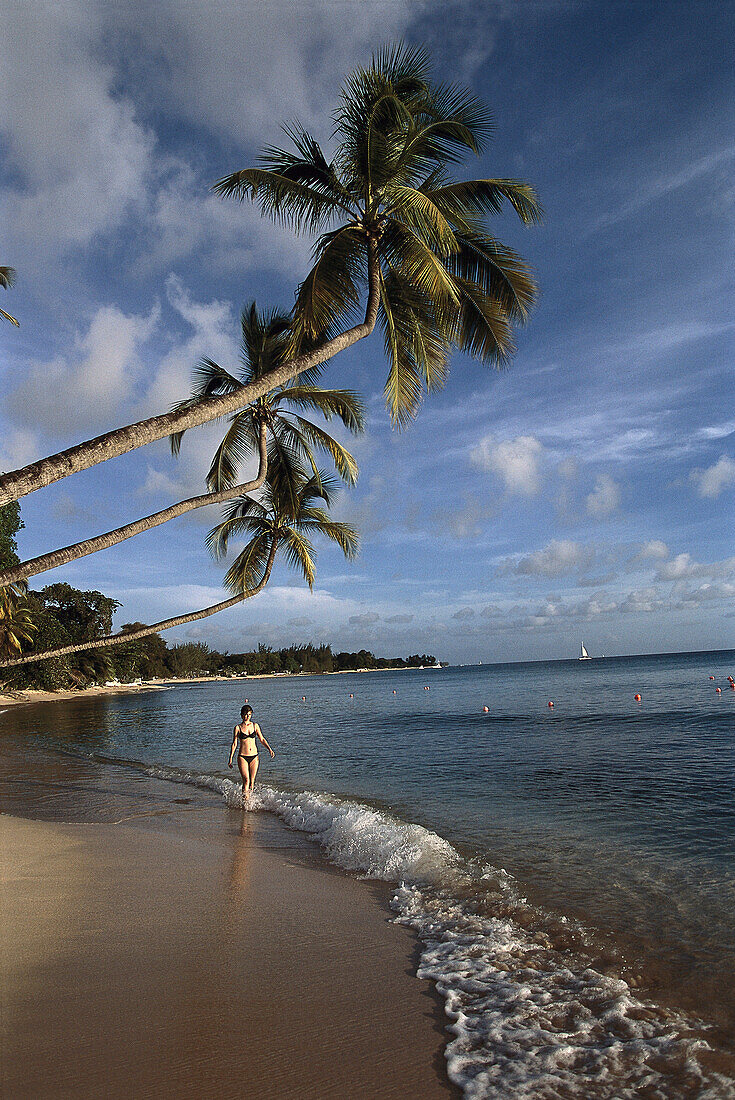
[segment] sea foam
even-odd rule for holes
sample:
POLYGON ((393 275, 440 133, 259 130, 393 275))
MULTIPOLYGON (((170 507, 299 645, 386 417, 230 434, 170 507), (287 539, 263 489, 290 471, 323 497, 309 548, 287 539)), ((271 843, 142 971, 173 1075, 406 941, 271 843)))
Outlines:
MULTIPOLYGON (((707 1049, 702 1023, 638 997, 624 980, 605 975, 587 964, 582 956, 559 947, 530 920, 520 922, 507 915, 525 903, 512 877, 495 868, 470 864, 440 835, 363 803, 313 791, 288 792, 263 784, 250 796, 249 811, 268 811, 315 841, 331 861, 344 870, 395 884, 392 906, 398 922, 414 929, 422 944, 418 976, 432 980, 444 999, 452 1038, 446 1047, 447 1072, 468 1100, 499 1100, 503 1098, 625 1100, 643 1096, 656 1100, 735 1100, 735 1081, 706 1069, 699 1056, 707 1049), (497 906, 500 916, 489 913, 487 881, 506 904, 497 906)), ((170 767, 136 764, 149 776, 216 791, 230 807, 242 807, 241 786, 229 779, 170 767)))

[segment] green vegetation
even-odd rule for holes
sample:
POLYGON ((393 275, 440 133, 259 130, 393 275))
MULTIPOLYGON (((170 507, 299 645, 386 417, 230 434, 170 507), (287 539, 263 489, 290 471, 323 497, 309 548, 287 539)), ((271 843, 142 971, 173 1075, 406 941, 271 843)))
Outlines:
MULTIPOLYGON (((0 266, 0 286, 4 289, 9 289, 15 283, 16 272, 12 267, 6 266, 0 266)), ((1 309, 0 310, 0 316, 17 327, 21 326, 19 321, 13 316, 1 309)))
MULTIPOLYGON (((6 625, 2 666, 64 659, 57 676, 92 676, 113 658, 89 656, 105 646, 127 647, 162 630, 213 615, 257 594, 267 583, 278 551, 314 585, 312 535, 318 532, 337 543, 349 559, 357 552, 357 533, 332 519, 314 500, 329 504, 328 478, 317 468, 314 450, 329 454, 340 477, 351 486, 358 476, 354 457, 323 429, 300 414, 305 410, 338 417, 349 431, 363 430, 362 405, 354 393, 315 387, 324 363, 380 328, 388 364, 385 399, 392 422, 401 428, 416 415, 425 394, 445 384, 450 353, 457 349, 491 366, 505 364, 514 350, 513 327, 527 320, 537 290, 525 261, 491 234, 488 220, 509 204, 524 224, 537 223, 542 211, 530 185, 510 179, 456 179, 451 169, 467 155, 480 155, 492 128, 489 112, 474 96, 459 86, 432 83, 427 51, 403 46, 377 52, 368 68, 359 68, 346 79, 333 119, 334 153, 329 161, 317 141, 297 123, 286 129, 290 148, 266 147, 255 166, 226 175, 213 188, 218 195, 256 203, 266 218, 314 236, 313 265, 298 288, 291 313, 259 313, 254 302, 242 314, 242 367, 239 377, 207 358, 199 365, 192 394, 167 413, 111 432, 0 477, 0 505, 60 479, 169 435, 175 454, 186 430, 223 417, 232 417, 206 477, 209 491, 116 529, 23 563, 0 564, 0 589, 6 625), (88 592, 82 608, 69 586, 53 585, 26 600, 18 586, 34 575, 111 546, 204 505, 230 501, 207 542, 217 558, 225 555, 230 535, 246 533, 253 537, 224 576, 233 597, 200 610, 111 636, 110 617, 88 592), (242 463, 258 453, 258 476, 247 484, 236 485, 242 463), (37 629, 33 653, 7 660, 37 629), (106 620, 99 630, 83 620, 87 611, 106 620), (82 651, 87 656, 71 665, 65 659, 82 651)), ((0 267, 0 286, 11 285, 13 269, 0 267)))
MULTIPOLYGON (((84 687, 116 680, 126 684, 138 679, 181 678, 210 675, 236 676, 266 674, 326 673, 360 669, 401 668, 436 664, 433 655, 415 655, 405 658, 379 658, 367 650, 333 653, 330 644, 294 645, 275 650, 261 643, 254 651, 232 654, 211 649, 204 643, 185 643, 171 646, 157 633, 135 636, 146 624, 130 623, 122 627, 121 635, 131 635, 131 639, 111 648, 65 655, 7 670, 1 682, 11 689, 38 688, 50 691, 84 687)), ((80 591, 67 584, 55 584, 28 594, 28 605, 37 630, 30 653, 100 637, 110 630, 110 618, 120 604, 97 591, 80 591)), ((0 616, 0 640, 2 636, 2 620, 0 616)))

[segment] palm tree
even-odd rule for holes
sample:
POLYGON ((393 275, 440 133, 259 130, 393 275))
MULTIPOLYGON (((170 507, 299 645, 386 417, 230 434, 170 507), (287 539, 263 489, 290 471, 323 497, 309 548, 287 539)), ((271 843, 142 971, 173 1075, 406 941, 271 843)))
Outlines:
MULTIPOLYGON (((324 430, 309 420, 280 408, 283 403, 319 410, 329 421, 335 414, 348 429, 356 433, 364 429, 363 407, 358 397, 348 391, 326 390, 310 385, 291 384, 267 393, 246 409, 235 415, 215 454, 207 479, 210 492, 186 499, 159 511, 90 539, 71 544, 0 571, 0 585, 11 583, 61 566, 79 558, 108 548, 197 508, 219 503, 256 490, 264 483, 269 461, 286 461, 290 452, 306 457, 313 468, 317 468, 310 448, 315 447, 330 454, 339 473, 348 484, 354 484, 357 476, 357 465, 352 455, 324 430), (239 466, 245 458, 257 452, 259 456, 259 470, 255 479, 245 484, 236 484, 239 466)), ((260 316, 254 301, 242 314, 242 375, 245 382, 259 378, 283 361, 290 339, 290 318, 275 311, 260 316)), ((192 396, 182 406, 196 404, 199 400, 231 391, 242 384, 223 368, 205 357, 196 370, 192 396)), ((178 455, 184 432, 171 436, 172 451, 178 455)))
MULTIPOLYGON (((9 289, 14 284, 16 273, 12 267, 6 266, 0 266, 0 286, 4 289, 9 289)), ((20 326, 19 321, 14 317, 0 308, 0 316, 18 327, 20 326)))
MULTIPOLYGON (((300 382, 276 386, 231 418, 228 429, 216 451, 207 478, 208 487, 215 492, 235 485, 240 462, 254 450, 263 424, 269 428, 268 462, 281 461, 287 452, 302 457, 316 470, 312 447, 330 455, 341 478, 349 485, 353 485, 357 477, 357 465, 351 454, 323 429, 293 411, 281 408, 284 404, 320 412, 328 422, 335 414, 349 430, 356 434, 364 430, 364 410, 360 398, 350 391, 319 389, 313 383, 316 370, 302 374, 300 382)), ((253 301, 241 314, 241 370, 239 379, 210 359, 203 359, 197 369, 191 396, 176 408, 196 407, 202 400, 229 394, 268 375, 286 362, 289 348, 293 341, 290 316, 275 310, 261 315, 253 301)), ((184 430, 171 435, 171 446, 174 454, 178 455, 184 430)))
POLYGON ((12 656, 21 652, 24 642, 31 642, 36 629, 32 613, 25 600, 25 592, 21 586, 11 586, 0 590, 0 656, 12 656))
POLYGON ((474 97, 456 86, 431 84, 426 51, 400 47, 379 52, 367 69, 359 69, 347 79, 334 118, 337 147, 330 162, 314 138, 297 126, 288 131, 293 150, 266 149, 258 165, 224 177, 215 186, 216 193, 258 203, 263 214, 301 231, 320 233, 314 249, 314 265, 299 289, 294 311, 295 335, 292 358, 268 375, 229 393, 114 431, 0 478, 0 504, 75 472, 154 440, 240 410, 268 391, 315 367, 372 333, 379 316, 390 367, 385 391, 391 415, 400 425, 416 413, 423 391, 443 384, 449 350, 456 347, 491 363, 505 362, 512 352, 512 326, 526 319, 536 291, 524 260, 490 235, 485 221, 508 202, 527 225, 540 219, 540 207, 530 186, 508 179, 454 180, 448 169, 468 153, 479 154, 490 131, 490 116, 474 97), (363 320, 360 302, 367 291, 367 302, 363 320))
POLYGON ((152 625, 86 642, 0 662, 0 669, 129 642, 144 636, 208 617, 257 595, 267 585, 279 548, 285 554, 287 562, 298 567, 312 588, 315 574, 314 551, 309 535, 320 532, 339 545, 349 559, 357 554, 358 535, 348 524, 331 521, 325 509, 314 507, 314 501, 321 496, 328 508, 334 489, 334 481, 320 471, 308 478, 292 456, 290 462, 276 466, 272 472, 272 481, 264 487, 262 504, 246 496, 232 503, 224 521, 209 534, 208 541, 218 555, 225 552, 229 536, 249 531, 252 537, 224 578, 226 585, 235 594, 230 598, 200 610, 165 620, 152 625), (286 485, 294 475, 300 478, 300 485, 286 485), (241 515, 232 515, 239 508, 241 515))
POLYGON ((258 500, 248 496, 230 502, 223 510, 223 520, 208 533, 207 544, 214 557, 219 560, 226 555, 232 538, 247 534, 251 538, 225 574, 224 583, 231 591, 238 592, 249 586, 262 568, 262 564, 276 548, 282 551, 289 565, 299 570, 312 590, 315 578, 314 549, 310 538, 316 534, 323 535, 339 546, 348 560, 353 560, 358 553, 359 537, 352 525, 330 519, 327 509, 331 506, 337 482, 320 469, 309 475, 294 461, 292 467, 275 467, 258 500), (323 500, 326 508, 316 506, 318 500, 323 500), (297 472, 295 486, 292 481, 294 468, 297 472))

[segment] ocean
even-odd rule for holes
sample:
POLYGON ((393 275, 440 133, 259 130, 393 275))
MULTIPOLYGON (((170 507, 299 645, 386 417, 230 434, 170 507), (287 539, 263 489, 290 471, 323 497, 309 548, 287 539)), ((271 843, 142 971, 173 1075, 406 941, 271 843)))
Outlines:
POLYGON ((7 811, 34 783, 34 760, 58 761, 58 780, 35 792, 34 813, 54 818, 74 807, 75 820, 105 817, 116 775, 155 780, 160 799, 175 799, 182 785, 208 789, 230 806, 240 805, 240 783, 226 766, 233 727, 247 698, 277 756, 261 751, 258 783, 248 813, 272 813, 313 840, 332 863, 347 872, 391 883, 395 919, 415 929, 421 946, 418 975, 433 979, 447 1006, 447 1072, 467 1098, 735 1097, 735 693, 726 677, 735 674, 735 651, 249 680, 176 686, 157 691, 84 698, 69 703, 13 708, 0 715, 0 731, 24 748, 25 769, 8 782, 7 811))

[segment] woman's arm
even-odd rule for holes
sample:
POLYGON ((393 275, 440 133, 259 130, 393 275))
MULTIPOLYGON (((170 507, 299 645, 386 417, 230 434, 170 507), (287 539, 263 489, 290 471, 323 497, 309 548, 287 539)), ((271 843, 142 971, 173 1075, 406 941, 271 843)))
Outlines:
POLYGON ((261 743, 265 745, 270 753, 272 759, 273 757, 274 759, 275 753, 263 735, 259 725, 256 723, 254 727, 257 736, 261 743))
POLYGON ((231 747, 229 761, 228 766, 232 769, 234 756, 237 748, 238 740, 238 728, 239 727, 235 726, 233 732, 233 741, 231 747))

